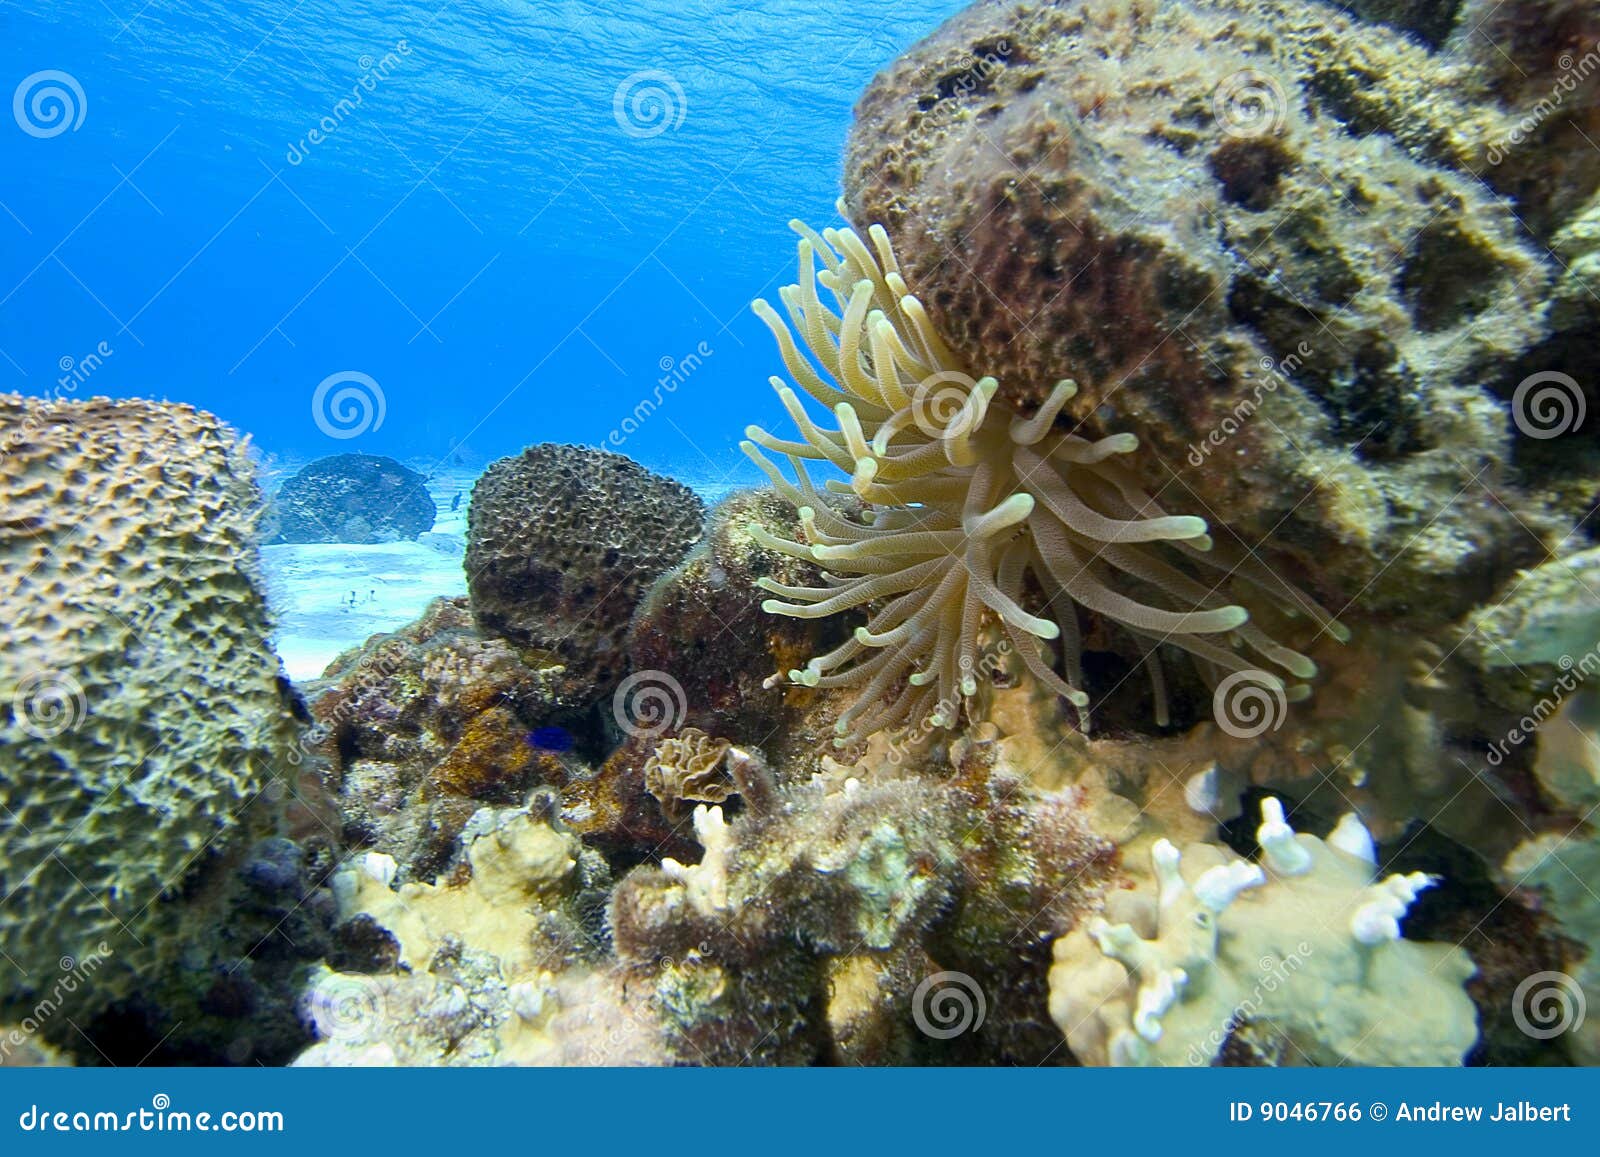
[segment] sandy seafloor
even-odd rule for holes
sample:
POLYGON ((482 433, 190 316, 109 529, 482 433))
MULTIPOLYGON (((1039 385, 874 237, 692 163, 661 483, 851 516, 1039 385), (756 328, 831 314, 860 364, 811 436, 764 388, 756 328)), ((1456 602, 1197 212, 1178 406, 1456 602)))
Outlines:
MULTIPOLYGON (((439 511, 433 528, 414 541, 374 544, 276 544, 263 547, 264 564, 275 622, 274 641, 288 677, 298 682, 317 678, 336 657, 378 633, 394 631, 414 621, 434 598, 466 595, 466 580, 462 565, 466 540, 468 506, 478 470, 437 471, 428 476, 428 488, 439 511), (461 496, 456 510, 450 509, 457 495, 461 496)), ((710 507, 733 489, 731 485, 684 479, 710 507)), ((282 477, 270 480, 269 489, 275 492, 282 477)))

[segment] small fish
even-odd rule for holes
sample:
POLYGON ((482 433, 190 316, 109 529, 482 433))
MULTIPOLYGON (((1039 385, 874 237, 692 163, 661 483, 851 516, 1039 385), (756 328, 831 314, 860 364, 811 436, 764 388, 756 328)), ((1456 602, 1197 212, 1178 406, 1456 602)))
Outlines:
POLYGON ((450 510, 454 512, 458 511, 461 501, 462 495, 462 491, 457 491, 452 500, 450 510))
POLYGON ((534 748, 558 753, 570 751, 574 745, 574 737, 564 728, 557 726, 548 726, 535 729, 525 736, 525 741, 534 748))

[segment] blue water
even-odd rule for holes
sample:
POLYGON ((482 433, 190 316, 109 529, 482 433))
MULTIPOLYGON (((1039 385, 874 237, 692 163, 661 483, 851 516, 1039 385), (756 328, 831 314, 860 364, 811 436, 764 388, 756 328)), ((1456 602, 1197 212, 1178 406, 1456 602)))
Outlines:
POLYGON ((872 0, 868 5, 791 0, 658 0, 629 4, 476 0, 456 2, 129 0, 0 3, 0 87, 14 99, 0 126, 0 389, 33 394, 144 396, 186 401, 219 414, 272 454, 294 459, 352 451, 478 463, 544 439, 611 446, 657 468, 712 481, 747 470, 735 446, 747 422, 783 423, 765 378, 779 369, 770 338, 746 306, 794 276, 789 217, 832 221, 852 103, 875 71, 961 6, 956 0, 872 0))

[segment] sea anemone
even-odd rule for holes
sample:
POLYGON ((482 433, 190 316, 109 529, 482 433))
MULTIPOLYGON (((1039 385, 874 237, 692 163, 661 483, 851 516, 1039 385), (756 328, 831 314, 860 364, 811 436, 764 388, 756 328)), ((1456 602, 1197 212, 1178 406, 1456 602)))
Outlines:
POLYGON ((767 612, 811 620, 866 607, 869 619, 842 645, 785 675, 807 687, 858 689, 836 725, 839 747, 915 724, 952 728, 989 664, 978 655, 985 636, 1016 655, 1035 679, 1072 703, 1088 728, 1077 608, 1116 622, 1140 640, 1154 686, 1158 723, 1166 723, 1166 697, 1154 648, 1168 641, 1193 655, 1210 681, 1240 671, 1278 692, 1300 697, 1317 668, 1308 657, 1273 640, 1218 591, 1230 576, 1245 580, 1292 614, 1302 611, 1338 639, 1348 636, 1327 612, 1252 556, 1214 550, 1204 519, 1165 512, 1118 460, 1138 448, 1135 435, 1123 433, 1093 441, 1056 428, 1056 419, 1077 385, 1061 380, 1038 412, 1026 417, 997 401, 994 377, 974 378, 941 339, 921 302, 909 292, 882 226, 869 229, 872 249, 851 229, 816 231, 793 221, 799 235, 799 282, 780 291, 790 325, 762 299, 752 309, 771 328, 794 383, 833 414, 837 430, 814 423, 793 387, 776 376, 770 379, 802 440, 783 440, 752 425, 742 446, 798 511, 806 542, 789 541, 752 524, 749 532, 766 547, 823 565, 822 587, 792 586, 760 579, 767 612), (847 478, 826 480, 820 493, 803 464, 808 460, 836 467, 847 478), (762 451, 789 459, 792 482, 762 451), (832 294, 838 313, 822 301, 818 285, 832 294))

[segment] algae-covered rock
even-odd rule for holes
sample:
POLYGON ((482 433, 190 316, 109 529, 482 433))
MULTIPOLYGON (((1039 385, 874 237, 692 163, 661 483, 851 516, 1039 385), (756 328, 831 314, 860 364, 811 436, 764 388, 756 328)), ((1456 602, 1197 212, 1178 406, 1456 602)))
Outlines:
MULTIPOLYGON (((1360 10, 1423 31, 1428 45, 1314 0, 1028 1, 988 0, 967 10, 883 71, 860 100, 846 158, 845 206, 855 226, 885 225, 909 282, 962 362, 1000 379, 1000 400, 1031 408, 1064 376, 1081 385, 1068 417, 1093 434, 1132 429, 1145 446, 1138 464, 1148 489, 1274 550, 1282 561, 1354 601, 1351 611, 1443 623, 1480 601, 1516 566, 1536 562, 1577 498, 1553 511, 1515 487, 1508 465, 1527 433, 1512 420, 1517 386, 1535 371, 1569 372, 1575 344, 1551 344, 1551 298, 1563 268, 1529 232, 1528 209, 1491 188, 1536 163, 1594 149, 1564 149, 1553 125, 1592 115, 1600 79, 1584 74, 1539 138, 1496 167, 1490 157, 1527 113, 1517 94, 1487 86, 1482 44, 1456 46, 1444 6, 1371 3, 1360 10)), ((1561 166, 1562 198, 1538 202, 1546 237, 1590 197, 1600 177, 1585 160, 1561 166)), ((1541 49, 1557 37, 1543 33, 1533 4, 1494 6, 1541 49)), ((1578 469, 1564 458, 1541 467, 1553 476, 1578 469)))

